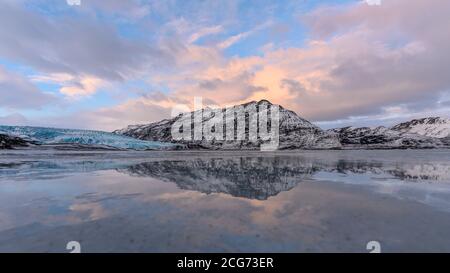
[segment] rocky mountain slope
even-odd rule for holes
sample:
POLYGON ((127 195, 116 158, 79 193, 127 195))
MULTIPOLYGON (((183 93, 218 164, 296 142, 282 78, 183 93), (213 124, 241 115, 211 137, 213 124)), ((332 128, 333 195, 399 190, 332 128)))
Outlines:
MULTIPOLYGON (((362 127, 358 128, 352 127, 347 127, 328 130, 328 132, 338 134, 341 143, 343 148, 360 149, 417 149, 440 148, 448 147, 448 144, 445 139, 442 139, 410 132, 407 130, 401 130, 397 128, 403 128, 402 126, 397 125, 391 128, 388 128, 381 126, 373 128, 367 127, 362 127)), ((435 131, 429 126, 429 132, 435 131)))
POLYGON ((432 117, 427 117, 429 118, 415 119, 407 122, 401 123, 390 128, 390 129, 398 132, 402 134, 411 134, 411 133, 429 137, 441 138, 450 137, 450 118, 432 117))
MULTIPOLYGON (((413 149, 446 148, 450 147, 450 119, 446 118, 433 117, 413 120, 396 125, 389 128, 381 126, 372 128, 368 127, 357 128, 353 127, 347 127, 327 130, 323 130, 297 115, 296 113, 280 106, 279 125, 279 144, 278 149, 337 149, 341 148, 354 149, 413 149)), ((263 142, 259 138, 257 142, 248 141, 249 114, 243 113, 242 107, 255 107, 259 110, 265 111, 267 104, 270 109, 273 104, 265 100, 257 102, 253 101, 239 106, 235 106, 235 109, 242 109, 236 112, 236 116, 241 115, 246 115, 246 141, 208 141, 204 139, 200 141, 176 141, 172 138, 171 129, 174 124, 181 121, 187 121, 194 128, 192 116, 180 115, 174 118, 148 124, 129 126, 123 129, 114 131, 115 133, 143 140, 184 143, 190 148, 223 149, 258 149, 263 142)), ((204 131, 205 125, 213 116, 208 108, 189 113, 193 116, 197 114, 203 115, 202 124, 204 131)), ((224 114, 224 124, 227 118, 224 114)), ((236 120, 234 120, 235 125, 236 129, 236 120)))
MULTIPOLYGON (((264 141, 258 138, 258 141, 250 141, 248 136, 249 124, 249 115, 245 113, 244 107, 247 109, 255 106, 259 114, 260 109, 270 109, 274 105, 266 100, 254 101, 238 106, 236 108, 236 116, 232 122, 237 126, 237 118, 240 114, 245 116, 246 124, 245 132, 246 136, 245 140, 237 140, 235 132, 235 139, 231 141, 227 140, 214 140, 210 141, 203 138, 202 140, 173 140, 171 132, 172 125, 176 122, 180 122, 184 119, 189 119, 192 117, 181 114, 174 118, 148 124, 140 125, 132 125, 120 130, 113 131, 114 133, 144 140, 183 143, 192 148, 219 149, 258 149, 264 141)), ((279 111, 279 149, 332 149, 342 147, 336 134, 325 131, 299 116, 294 112, 286 109, 280 106, 279 111)), ((205 124, 213 117, 208 109, 202 109, 191 113, 192 116, 199 114, 204 115, 200 126, 205 128, 205 124)), ((270 129, 271 121, 271 117, 269 113, 268 118, 268 126, 270 129)), ((194 126, 194 121, 188 121, 192 129, 194 126)), ((226 139, 226 130, 224 130, 224 135, 223 139, 226 139)), ((224 114, 227 109, 221 109, 224 114)), ((226 114, 223 122, 226 124, 226 114)), ((257 128, 260 129, 258 123, 257 128)))

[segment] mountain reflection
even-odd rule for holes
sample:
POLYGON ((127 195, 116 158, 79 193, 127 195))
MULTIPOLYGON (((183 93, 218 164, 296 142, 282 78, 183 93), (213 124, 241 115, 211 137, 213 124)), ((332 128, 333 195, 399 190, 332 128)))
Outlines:
POLYGON ((264 200, 283 191, 288 191, 304 180, 313 180, 316 173, 323 172, 344 175, 348 174, 384 175, 384 177, 416 182, 423 180, 439 180, 450 179, 450 166, 446 164, 431 163, 411 164, 387 164, 380 162, 322 159, 315 159, 299 157, 243 157, 239 158, 218 158, 172 161, 145 162, 129 166, 123 169, 116 170, 134 176, 155 178, 164 181, 176 183, 179 188, 207 193, 225 193, 237 197, 242 197, 253 199, 264 200))
POLYGON ((118 171, 127 173, 131 175, 153 177, 160 180, 173 182, 177 184, 179 188, 187 190, 193 190, 205 193, 226 193, 233 196, 254 199, 264 200, 281 192, 290 190, 303 180, 311 177, 314 172, 313 166, 309 164, 294 164, 288 160, 280 158, 248 158, 224 159, 220 158, 207 160, 201 159, 182 161, 174 161, 146 162, 130 166, 125 169, 119 169, 118 171))
POLYGON ((215 154, 208 153, 186 154, 181 153, 167 154, 102 154, 75 156, 65 154, 59 157, 49 158, 30 158, 18 160, 8 157, 0 161, 0 180, 15 180, 19 181, 56 179, 86 173, 114 170, 131 176, 148 177, 163 181, 175 183, 181 189, 190 190, 206 193, 223 193, 238 197, 253 199, 264 200, 281 192, 290 190, 304 180, 339 180, 350 181, 354 178, 356 182, 395 179, 406 182, 450 182, 450 166, 445 153, 435 155, 429 158, 424 154, 417 156, 406 156, 400 153, 361 153, 355 152, 345 153, 317 152, 290 154, 245 154, 241 153, 215 154))

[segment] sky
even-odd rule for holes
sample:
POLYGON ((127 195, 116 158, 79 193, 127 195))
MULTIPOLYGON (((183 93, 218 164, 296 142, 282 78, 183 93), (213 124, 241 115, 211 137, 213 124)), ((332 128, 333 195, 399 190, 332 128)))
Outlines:
POLYGON ((195 97, 201 97, 205 105, 227 106, 263 99, 282 105, 323 128, 358 126, 390 125, 411 119, 432 116, 450 117, 450 15, 450 0, 335 0, 331 1, 291 0, 270 1, 264 0, 179 0, 149 1, 137 0, 1 0, 0 8, 0 125, 23 125, 105 130, 109 131, 133 124, 149 123, 170 117, 173 109, 180 105, 192 106, 195 97))

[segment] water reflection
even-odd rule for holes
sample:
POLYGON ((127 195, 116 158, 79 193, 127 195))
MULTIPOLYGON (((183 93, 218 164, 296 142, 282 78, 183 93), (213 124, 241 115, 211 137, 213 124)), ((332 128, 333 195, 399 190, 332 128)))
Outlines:
POLYGON ((68 176, 105 170, 112 170, 132 176, 149 177, 163 181, 175 183, 181 189, 198 191, 204 193, 225 193, 237 197, 264 200, 283 191, 288 191, 304 180, 310 180, 319 177, 323 178, 326 172, 328 179, 347 177, 356 174, 365 175, 368 180, 381 179, 392 179, 407 182, 450 182, 450 163, 440 155, 430 162, 427 158, 416 157, 403 159, 392 156, 388 158, 380 158, 372 156, 370 160, 361 156, 342 156, 342 154, 313 153, 308 155, 277 154, 270 156, 242 156, 242 154, 227 154, 221 157, 212 156, 175 158, 137 157, 127 159, 92 156, 87 158, 65 157, 58 160, 51 159, 19 160, 12 162, 0 162, 0 180, 25 180, 55 179, 68 176))
POLYGON ((176 183, 180 189, 193 190, 206 193, 222 192, 238 197, 263 200, 280 192, 289 190, 305 179, 312 179, 318 172, 325 172, 343 174, 367 174, 378 175, 385 174, 385 178, 393 178, 408 181, 418 182, 423 181, 444 181, 450 177, 450 164, 431 164, 427 163, 390 165, 388 166, 382 162, 356 161, 341 160, 328 162, 299 157, 278 157, 252 158, 242 157, 225 159, 220 158, 179 161, 146 162, 129 166, 122 169, 116 169, 120 172, 143 177, 151 177, 176 183))
POLYGON ((365 251, 365 242, 380 239, 386 251, 450 251, 450 186, 448 152, 444 151, 353 152, 316 152, 263 154, 259 153, 139 153, 134 155, 115 153, 35 155, 10 155, 0 158, 0 251, 65 251, 65 242, 72 240, 81 240, 85 251, 157 251, 244 251, 365 251))
POLYGON ((278 157, 272 158, 256 158, 242 157, 240 158, 230 158, 226 159, 220 158, 187 160, 185 161, 172 161, 146 162, 130 166, 123 169, 118 169, 118 171, 137 176, 146 177, 151 177, 166 181, 176 183, 179 188, 187 190, 193 190, 205 193, 226 193, 238 197, 263 200, 275 195, 282 191, 287 191, 291 189, 306 178, 310 178, 314 172, 313 165, 278 157))

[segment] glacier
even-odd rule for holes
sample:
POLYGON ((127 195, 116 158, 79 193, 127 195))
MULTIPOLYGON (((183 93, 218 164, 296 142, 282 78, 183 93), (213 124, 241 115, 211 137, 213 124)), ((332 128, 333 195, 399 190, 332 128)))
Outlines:
POLYGON ((19 126, 6 126, 0 125, 0 134, 4 134, 10 136, 19 137, 27 141, 37 144, 77 144, 99 146, 104 146, 121 149, 146 150, 175 149, 180 147, 180 144, 166 143, 162 142, 141 140, 125 136, 107 132, 90 130, 49 128, 43 127, 19 126))

